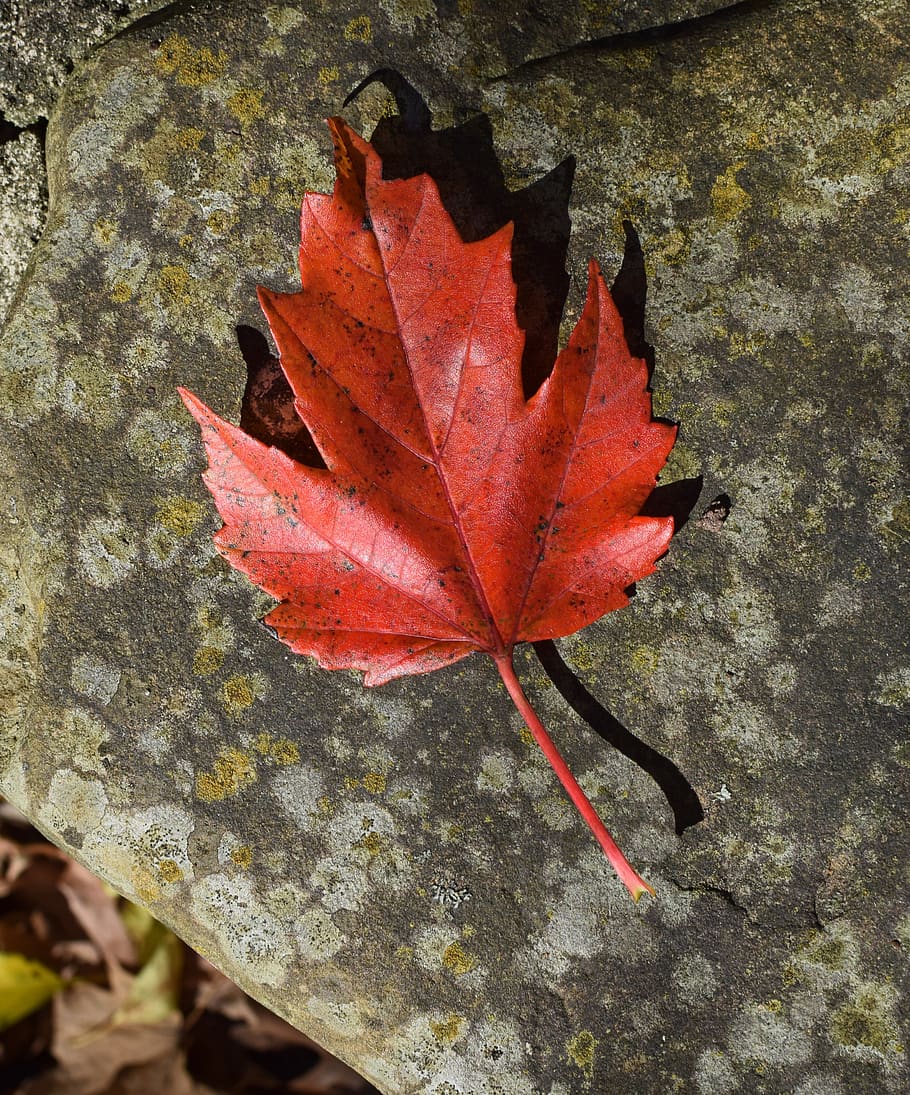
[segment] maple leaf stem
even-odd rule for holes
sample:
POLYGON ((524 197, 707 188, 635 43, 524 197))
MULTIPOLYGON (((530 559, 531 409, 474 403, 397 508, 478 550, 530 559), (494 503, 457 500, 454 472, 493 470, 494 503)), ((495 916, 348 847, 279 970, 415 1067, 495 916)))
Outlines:
POLYGON ((628 862, 606 828, 553 742, 524 692, 516 674, 510 654, 492 655, 504 684, 515 705, 569 796, 604 851, 609 861, 636 902, 645 891, 654 896, 654 889, 641 878, 628 862))

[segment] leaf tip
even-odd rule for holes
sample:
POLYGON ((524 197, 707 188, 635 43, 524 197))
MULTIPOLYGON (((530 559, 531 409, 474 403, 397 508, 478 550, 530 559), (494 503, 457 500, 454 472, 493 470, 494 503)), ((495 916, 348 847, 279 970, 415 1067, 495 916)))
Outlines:
POLYGON ((182 387, 178 386, 177 391, 187 409, 201 426, 210 423, 211 412, 209 408, 190 391, 182 387))
POLYGON ((638 902, 644 893, 648 893, 652 898, 656 898, 656 892, 649 884, 638 876, 637 881, 631 884, 627 882, 626 883, 634 902, 638 902))

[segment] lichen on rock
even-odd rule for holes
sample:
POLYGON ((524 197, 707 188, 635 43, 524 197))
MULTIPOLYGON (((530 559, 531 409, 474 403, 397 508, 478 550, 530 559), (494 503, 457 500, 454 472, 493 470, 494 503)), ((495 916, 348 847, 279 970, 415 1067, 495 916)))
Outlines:
MULTIPOLYGON (((905 6, 897 0, 739 6, 681 26, 574 49, 575 42, 715 9, 715 4, 564 5, 549 48, 537 23, 515 28, 495 6, 395 2, 372 5, 202 3, 114 38, 74 73, 48 127, 50 217, 0 343, 1 416, 0 787, 63 846, 163 919, 265 1002, 393 1093, 665 1091, 900 1092, 908 1088, 900 964, 910 936, 904 904, 907 666, 903 609, 909 508, 902 468, 910 323, 906 257, 909 81, 905 6), (486 111, 511 185, 526 185, 571 153, 577 157, 568 320, 577 308, 588 254, 614 272, 622 261, 624 217, 638 228, 648 281, 647 335, 655 348, 655 406, 683 426, 671 477, 704 476, 702 497, 655 576, 640 585, 631 607, 560 643, 572 671, 618 719, 684 770, 705 806, 705 821, 678 839, 664 799, 647 776, 582 724, 527 649, 520 669, 581 782, 659 892, 656 903, 629 905, 562 799, 487 668, 474 662, 374 692, 292 656, 256 623, 266 601, 221 564, 210 541, 218 522, 199 478, 203 455, 174 389, 183 383, 235 418, 246 376, 234 328, 258 326, 255 285, 294 289, 300 193, 331 185, 331 148, 322 124, 357 81, 392 55, 428 98, 440 126, 486 111), (722 493, 732 502, 724 521, 698 520, 722 493)), ((367 131, 392 104, 377 85, 348 109, 367 131)))

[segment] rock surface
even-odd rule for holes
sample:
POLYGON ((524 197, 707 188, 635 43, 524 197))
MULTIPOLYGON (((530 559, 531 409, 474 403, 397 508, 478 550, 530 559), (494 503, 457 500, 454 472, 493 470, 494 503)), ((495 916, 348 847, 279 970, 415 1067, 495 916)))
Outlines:
POLYGON ((46 191, 42 140, 38 133, 25 130, 14 138, 0 143, 0 321, 1 325, 25 271, 29 256, 43 229, 46 212, 46 191))
POLYGON ((91 49, 122 26, 166 5, 165 0, 134 0, 130 3, 122 0, 0 0, 0 114, 19 127, 31 126, 40 118, 47 117, 67 76, 75 64, 83 59, 91 49))
MULTIPOLYGON (((57 841, 172 926, 249 990, 391 1093, 644 1091, 844 1093, 906 1091, 906 806, 910 672, 904 604, 910 511, 902 465, 907 404, 910 45, 902 0, 792 1, 731 11, 653 36, 580 49, 493 80, 502 44, 481 55, 454 9, 430 18, 420 4, 276 6, 252 13, 241 2, 182 7, 109 43, 73 77, 49 127, 50 219, 0 346, 3 496, 0 788, 57 841), (657 787, 579 723, 528 650, 519 666, 549 728, 625 850, 658 890, 657 901, 632 906, 519 726, 492 668, 481 660, 367 693, 352 675, 326 673, 290 655, 255 623, 266 603, 214 555, 198 438, 174 391, 180 382, 234 416, 246 377, 234 327, 263 327, 254 287, 293 288, 299 195, 331 185, 331 151, 322 121, 367 71, 394 62, 428 96, 438 127, 486 111, 512 187, 525 186, 570 153, 577 156, 569 311, 577 308, 586 256, 619 267, 624 217, 638 226, 649 276, 648 333, 656 347, 655 406, 683 424, 667 479, 704 475, 703 499, 631 606, 560 644, 567 663, 624 723, 685 769, 708 816, 680 839, 657 787), (728 520, 708 503, 723 492, 733 501, 728 520)), ((388 104, 372 87, 347 115, 367 132, 388 104)))
MULTIPOLYGON (((569 0, 559 4, 530 5, 518 15, 514 6, 479 3, 458 4, 448 0, 391 0, 351 7, 346 28, 349 38, 368 40, 376 33, 389 32, 389 45, 411 33, 425 34, 427 27, 437 23, 448 30, 448 62, 457 50, 483 75, 495 75, 531 59, 558 52, 593 39, 633 33, 698 17, 727 6, 732 0, 619 0, 609 3, 569 0)), ((162 21, 194 7, 184 0, 0 0, 0 114, 22 128, 48 115, 69 72, 94 47, 120 29, 146 16, 162 21)), ((256 5, 264 17, 280 21, 283 4, 256 5)), ((334 6, 316 1, 309 8, 331 10, 334 6)))
MULTIPOLYGON (((189 5, 151 0, 0 0, 0 321, 1 325, 44 221, 46 183, 40 137, 47 118, 69 72, 98 44, 137 20, 164 21, 189 5)), ((576 0, 543 12, 531 7, 519 20, 501 5, 465 6, 465 15, 452 24, 449 41, 485 75, 500 74, 517 65, 601 37, 632 34, 703 15, 725 7, 729 0, 625 0, 603 5, 576 0)), ((419 32, 438 15, 431 0, 386 5, 373 19, 363 12, 353 15, 345 29, 348 36, 372 36, 374 18, 392 47, 403 33, 419 32)), ((280 4, 263 8, 279 14, 280 4)))

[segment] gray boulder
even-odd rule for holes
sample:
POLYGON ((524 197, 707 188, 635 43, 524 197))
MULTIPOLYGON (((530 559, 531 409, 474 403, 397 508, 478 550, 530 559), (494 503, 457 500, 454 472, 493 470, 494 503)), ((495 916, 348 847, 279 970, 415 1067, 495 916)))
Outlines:
MULTIPOLYGON (((391 1093, 748 1092, 840 1093, 906 1091, 907 741, 906 551, 910 520, 903 460, 908 378, 908 33, 903 2, 788 2, 735 9, 652 34, 609 41, 540 61, 480 15, 416 4, 273 6, 201 3, 116 37, 74 73, 48 127, 49 219, 0 343, 3 602, 0 614, 0 789, 58 843, 169 925, 256 996, 391 1093), (572 712, 530 648, 516 659, 533 701, 602 816, 659 896, 632 905, 534 747, 484 658, 369 692, 353 674, 325 672, 286 651, 257 622, 270 603, 216 557, 198 433, 174 391, 182 383, 235 422, 246 376, 235 327, 263 327, 254 287, 294 288, 300 194, 331 187, 331 147, 322 120, 367 72, 393 62, 425 93, 439 127, 487 113, 510 187, 526 186, 570 154, 577 156, 567 320, 578 311, 587 256, 619 269, 625 218, 639 231, 648 283, 646 336, 656 348, 655 409, 682 424, 664 483, 703 476, 702 500, 630 607, 559 643, 560 654, 591 695, 688 776, 706 817, 678 838, 667 801, 647 774, 607 746, 572 712)), ((383 88, 371 86, 346 113, 366 134, 391 105, 383 88)))

